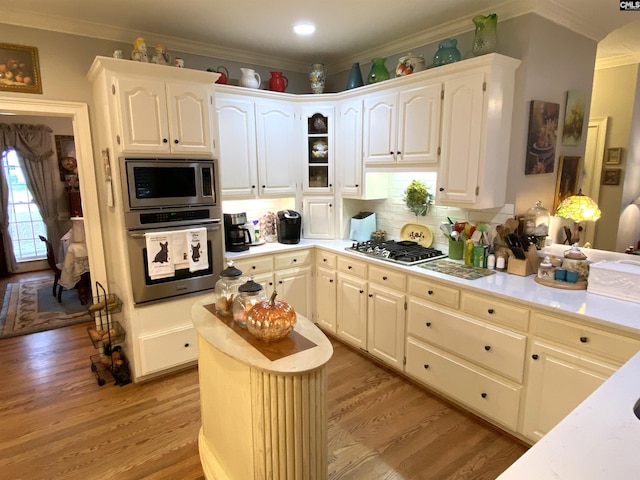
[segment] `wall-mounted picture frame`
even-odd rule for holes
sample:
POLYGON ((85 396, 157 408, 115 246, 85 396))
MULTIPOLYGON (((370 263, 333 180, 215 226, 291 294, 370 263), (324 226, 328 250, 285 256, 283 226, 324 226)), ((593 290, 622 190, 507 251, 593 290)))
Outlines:
POLYGON ((42 89, 39 66, 38 52, 36 47, 25 46, 12 44, 0 43, 0 92, 5 91, 12 92, 42 94, 42 89))
POLYGON ((622 157, 622 148, 608 148, 605 163, 607 165, 620 165, 622 157))
POLYGON ((557 139, 560 104, 536 100, 532 100, 530 106, 529 124, 526 156, 525 171, 525 175, 536 174, 552 173, 554 168, 557 139))
POLYGON ((555 212, 560 204, 565 198, 578 193, 578 189, 582 157, 562 156, 559 160, 556 184, 554 199, 553 212, 555 212))
POLYGON ((77 164, 75 144, 73 136, 61 135, 55 135, 56 150, 57 152, 60 181, 65 181, 67 180, 66 176, 71 175, 77 175, 77 164))
POLYGON ((605 169, 602 178, 602 185, 619 185, 621 176, 621 169, 605 169))
POLYGON ((567 146, 575 146, 581 141, 584 124, 584 118, 586 109, 587 97, 585 93, 576 91, 568 91, 566 97, 565 113, 563 125, 562 140, 562 145, 567 146))

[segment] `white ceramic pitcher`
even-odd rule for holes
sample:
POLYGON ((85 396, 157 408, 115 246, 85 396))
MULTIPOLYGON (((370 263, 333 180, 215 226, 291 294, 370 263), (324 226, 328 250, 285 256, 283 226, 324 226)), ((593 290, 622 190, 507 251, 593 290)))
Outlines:
POLYGON ((257 89, 261 86, 261 78, 259 74, 252 69, 248 68, 240 68, 241 72, 241 76, 239 80, 239 86, 257 89))

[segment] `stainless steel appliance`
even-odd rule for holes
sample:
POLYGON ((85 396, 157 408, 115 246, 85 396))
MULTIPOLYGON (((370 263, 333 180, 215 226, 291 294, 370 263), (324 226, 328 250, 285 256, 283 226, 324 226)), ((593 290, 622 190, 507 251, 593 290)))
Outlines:
POLYGON ((291 210, 282 210, 277 212, 277 235, 279 243, 288 244, 296 244, 300 242, 301 230, 301 216, 298 212, 291 210))
POLYGON ((371 257, 389 261, 406 265, 413 265, 447 257, 442 251, 429 247, 424 247, 413 241, 375 240, 361 242, 354 242, 347 250, 371 257))
POLYGON ((236 252, 244 251, 248 250, 252 242, 251 234, 245 226, 247 219, 246 212, 241 213, 227 214, 228 213, 223 214, 225 234, 225 247, 227 251, 236 252))
POLYGON ((127 230, 127 247, 129 258, 129 267, 134 303, 138 305, 213 289, 224 267, 223 238, 221 215, 221 207, 218 202, 217 162, 213 160, 173 160, 123 159, 122 189, 123 193, 125 226, 127 230), (165 278, 152 278, 150 273, 145 235, 169 232, 178 232, 201 227, 206 227, 206 249, 209 266, 205 269, 193 271, 188 268, 176 268, 174 274, 165 278))

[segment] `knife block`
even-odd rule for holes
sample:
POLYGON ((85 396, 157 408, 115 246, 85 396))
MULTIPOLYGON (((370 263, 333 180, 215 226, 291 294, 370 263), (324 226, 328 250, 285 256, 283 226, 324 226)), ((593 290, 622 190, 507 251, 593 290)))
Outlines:
POLYGON ((526 259, 518 259, 514 257, 510 257, 508 261, 507 270, 508 273, 522 276, 528 276, 537 272, 540 262, 537 249, 535 245, 531 245, 526 253, 526 259))

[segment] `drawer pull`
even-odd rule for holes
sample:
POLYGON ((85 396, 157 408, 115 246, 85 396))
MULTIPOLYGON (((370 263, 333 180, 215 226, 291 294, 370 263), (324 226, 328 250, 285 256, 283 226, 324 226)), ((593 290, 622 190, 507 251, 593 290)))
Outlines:
POLYGON ((256 266, 254 265, 250 267, 255 270, 256 268, 256 266))
POLYGON ((540 357, 536 354, 533 354, 532 357, 533 360, 536 360, 540 357))
POLYGON ((184 346, 186 348, 187 348, 191 345, 189 343, 185 343, 184 346))
POLYGON ((347 268, 350 270, 353 268, 350 264, 347 268))
POLYGON ((383 276, 382 279, 384 281, 385 281, 389 278, 387 276, 383 276))
POLYGON ((586 343, 588 342, 588 338, 583 336, 584 337, 580 337, 580 342, 582 343, 586 343))
POLYGON ((369 294, 369 296, 368 294, 369 298, 373 298, 373 294, 369 294))
POLYGON ((424 369, 428 369, 429 367, 429 365, 428 364, 424 364, 424 369))
POLYGON ((483 398, 487 398, 487 393, 483 393, 485 392, 481 393, 481 397, 483 398))
POLYGON ((359 290, 360 295, 361 294, 365 292, 363 290, 359 290))
POLYGON ((490 351, 491 350, 491 346, 489 345, 485 345, 484 348, 486 351, 490 351))
POLYGON ((324 257, 323 262, 327 262, 327 259, 325 258, 324 257))
POLYGON ((493 314, 494 313, 494 309, 490 308, 489 307, 488 312, 489 314, 493 314))
POLYGON ((297 261, 296 257, 295 259, 294 257, 293 262, 296 263, 297 261))
POLYGON ((424 324, 428 327, 430 327, 431 326, 431 322, 427 322, 424 324))
POLYGON ((429 290, 427 291, 428 295, 433 295, 434 293, 434 291, 433 290, 429 290))
POLYGON ((333 281, 335 280, 331 279, 330 278, 329 283, 333 283, 333 281))
POLYGON ((278 281, 279 284, 283 284, 283 281, 281 280, 278 281))

